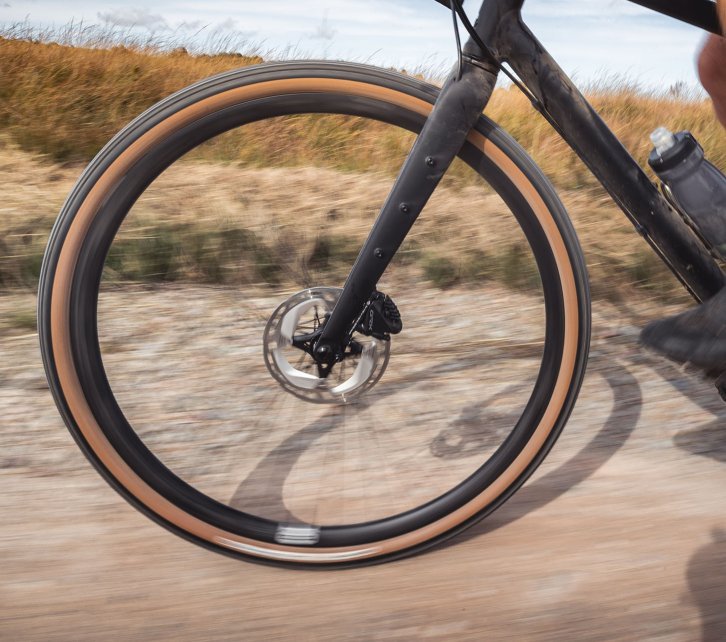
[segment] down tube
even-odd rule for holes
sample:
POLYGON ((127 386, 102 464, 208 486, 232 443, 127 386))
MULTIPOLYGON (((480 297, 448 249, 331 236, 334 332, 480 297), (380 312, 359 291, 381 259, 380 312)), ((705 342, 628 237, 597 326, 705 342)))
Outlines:
POLYGON ((498 58, 508 63, 538 101, 559 132, 598 179, 644 238, 696 299, 702 301, 716 293, 724 285, 724 276, 718 265, 680 217, 670 206, 655 186, 566 75, 522 21, 519 7, 522 3, 515 0, 493 0, 499 10, 497 23, 480 20, 485 41, 491 43, 498 58))

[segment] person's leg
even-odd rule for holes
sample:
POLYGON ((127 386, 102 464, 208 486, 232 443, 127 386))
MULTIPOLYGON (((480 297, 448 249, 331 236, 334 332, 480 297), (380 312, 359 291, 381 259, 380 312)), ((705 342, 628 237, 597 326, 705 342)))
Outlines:
POLYGON ((678 315, 655 321, 646 326, 640 334, 640 341, 642 345, 678 363, 692 365, 700 369, 710 376, 716 377, 726 372, 726 287, 713 297, 701 305, 678 315))
POLYGON ((717 117, 724 126, 726 126, 726 39, 715 35, 710 35, 706 41, 698 59, 698 73, 702 84, 711 97, 717 117))

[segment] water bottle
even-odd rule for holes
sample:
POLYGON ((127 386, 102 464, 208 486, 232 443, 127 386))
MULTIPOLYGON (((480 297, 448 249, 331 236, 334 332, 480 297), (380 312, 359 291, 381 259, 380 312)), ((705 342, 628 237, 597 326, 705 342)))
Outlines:
POLYGON ((652 133, 650 138, 654 145, 649 157, 649 164, 666 187, 665 192, 670 201, 701 238, 709 249, 722 259, 726 261, 726 176, 705 159, 703 149, 690 132, 679 132, 674 134, 664 127, 659 127, 652 133))

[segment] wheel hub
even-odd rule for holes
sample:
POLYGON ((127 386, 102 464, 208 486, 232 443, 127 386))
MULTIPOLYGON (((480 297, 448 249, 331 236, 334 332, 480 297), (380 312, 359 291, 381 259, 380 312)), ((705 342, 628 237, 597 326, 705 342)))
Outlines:
POLYGON ((369 389, 380 379, 387 365, 390 352, 390 340, 356 333, 345 350, 340 361, 332 364, 324 364, 313 357, 314 338, 340 296, 341 288, 316 287, 304 290, 292 296, 280 305, 272 314, 263 334, 263 349, 266 366, 273 377, 285 390, 298 397, 314 403, 347 403, 369 389))

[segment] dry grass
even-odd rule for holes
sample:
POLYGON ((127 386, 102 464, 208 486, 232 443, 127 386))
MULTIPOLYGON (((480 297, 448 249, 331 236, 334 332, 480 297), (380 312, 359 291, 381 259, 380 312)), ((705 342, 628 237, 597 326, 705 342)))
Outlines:
MULTIPOLYGON (((673 131, 690 130, 706 150, 711 161, 721 167, 726 167, 726 134, 714 117, 710 100, 689 96, 647 93, 623 81, 614 81, 605 86, 591 88, 586 94, 589 101, 641 166, 647 168, 647 159, 651 146, 648 135, 658 126, 665 125, 673 131)), ((554 132, 549 124, 533 110, 529 102, 516 88, 496 91, 485 112, 517 139, 554 183, 560 187, 574 189, 598 187, 597 181, 562 139, 554 132)))
POLYGON ((158 101, 181 88, 205 77, 242 66, 262 62, 261 57, 226 54, 192 56, 182 48, 166 52, 120 45, 109 48, 78 47, 0 37, 0 129, 10 134, 23 149, 39 151, 58 161, 75 160, 88 160, 122 127, 134 117, 158 101))
MULTIPOLYGON (((25 34, 26 38, 0 38, 0 130, 10 134, 22 149, 44 153, 57 161, 77 160, 87 162, 119 129, 148 107, 177 90, 216 73, 261 62, 260 56, 235 54, 191 55, 185 48, 161 49, 153 44, 127 40, 111 33, 69 31, 52 36, 76 46, 42 42, 49 34, 25 34)), ((650 95, 625 82, 609 81, 603 86, 593 86, 588 93, 595 107, 639 162, 644 165, 649 150, 648 133, 661 124, 675 130, 690 129, 706 148, 715 164, 726 165, 726 136, 714 120, 709 102, 680 95, 650 95)), ((516 89, 498 89, 486 111, 519 141, 557 185, 569 188, 595 187, 595 179, 516 89)), ((335 163, 335 147, 341 136, 377 140, 376 128, 352 128, 347 132, 325 130, 324 121, 311 128, 307 148, 298 156, 303 164, 321 157, 335 163)), ((262 140, 245 140, 214 150, 219 158, 250 161, 258 155, 260 164, 269 164, 269 149, 276 144, 267 137, 262 140)), ((6 36, 24 35, 16 29, 4 32, 6 36)), ((364 158, 362 167, 339 167, 343 169, 366 169, 364 158)))
MULTIPOLYGON (((303 287, 306 278, 332 285, 342 282, 392 182, 389 176, 367 172, 347 172, 321 167, 263 169, 192 160, 169 169, 136 204, 109 257, 107 277, 112 281, 184 281, 238 285, 253 282, 293 282, 303 287)), ((519 290, 536 290, 539 283, 523 239, 499 198, 481 184, 463 184, 455 179, 438 190, 397 256, 391 276, 426 280, 439 287, 493 280, 519 290)), ((0 178, 7 193, 0 209, 0 288, 35 287, 45 242, 54 218, 82 167, 78 165, 53 165, 6 142, 0 149, 0 178)), ((683 291, 608 198, 596 198, 578 190, 561 190, 561 194, 576 227, 587 258, 594 295, 612 300, 633 295, 671 301, 685 301, 683 291)))
MULTIPOLYGON (((320 116, 261 123, 245 133, 229 133, 199 150, 176 180, 173 173, 159 183, 153 207, 141 204, 121 246, 110 258, 110 268, 121 278, 187 279, 230 283, 248 279, 281 279, 290 268, 291 257, 314 268, 343 273, 351 260, 351 250, 369 225, 411 140, 378 124, 352 118, 320 116), (268 212, 270 196, 302 201, 302 212, 313 215, 323 229, 331 216, 345 233, 299 237, 293 219, 279 222, 275 239, 264 226, 254 227, 254 212, 268 212), (322 186, 310 195, 306 172, 317 172, 312 180, 322 186), (244 194, 229 185, 245 185, 244 194), (355 145, 356 154, 340 152, 355 145), (245 262, 233 260, 246 252, 245 262)), ((182 49, 165 50, 152 43, 139 43, 96 34, 97 40, 71 30, 62 44, 43 42, 44 37, 0 38, 0 175, 6 196, 0 208, 0 287, 34 286, 44 244, 54 216, 82 166, 118 130, 140 112, 177 89, 215 73, 261 61, 259 57, 233 54, 193 55, 182 49)), ((633 286, 664 299, 681 298, 681 290, 617 210, 587 170, 516 89, 497 89, 486 112, 523 145, 559 189, 574 220, 588 259, 595 294, 616 299, 633 286)), ((419 221, 400 261, 439 286, 491 277, 525 290, 536 285, 522 252, 522 239, 491 226, 499 206, 458 166, 431 207, 455 234, 442 236, 438 224, 419 221), (472 211, 488 216, 486 229, 472 211)), ((654 96, 622 83, 610 83, 605 87, 592 87, 588 97, 629 150, 643 166, 649 149, 647 134, 658 125, 692 130, 717 165, 726 166, 726 136, 713 117, 709 102, 680 95, 654 96)))

